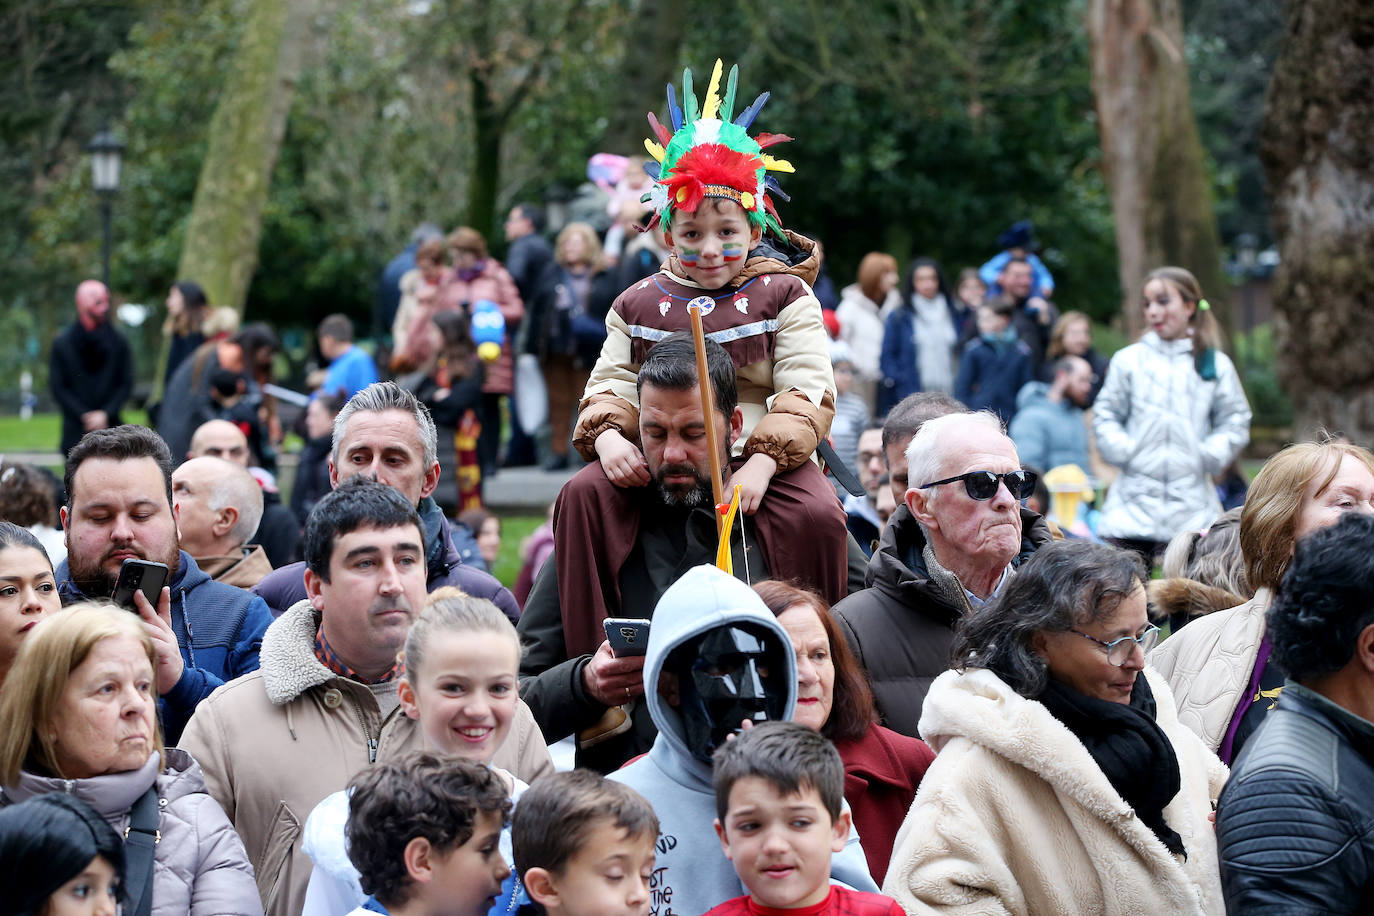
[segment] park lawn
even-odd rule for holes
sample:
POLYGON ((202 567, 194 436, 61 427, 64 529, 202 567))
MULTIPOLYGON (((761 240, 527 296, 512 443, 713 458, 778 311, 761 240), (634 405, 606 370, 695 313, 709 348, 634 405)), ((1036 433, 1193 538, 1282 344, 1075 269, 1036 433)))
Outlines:
MULTIPOLYGON (((0 451, 8 453, 18 452, 29 453, 58 453, 61 439, 61 417, 59 413, 48 413, 35 413, 31 419, 25 420, 15 414, 0 415, 0 451)), ((121 415, 125 422, 146 425, 147 421, 146 412, 139 410, 125 410, 121 415)))
POLYGON ((502 584, 509 588, 514 586, 522 564, 519 552, 521 543, 546 519, 545 515, 503 515, 501 517, 501 543, 495 570, 493 574, 502 584))

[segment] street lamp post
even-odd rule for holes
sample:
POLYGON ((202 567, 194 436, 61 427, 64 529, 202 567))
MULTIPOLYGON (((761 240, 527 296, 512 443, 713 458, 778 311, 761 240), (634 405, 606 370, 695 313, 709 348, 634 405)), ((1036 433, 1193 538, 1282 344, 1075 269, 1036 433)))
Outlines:
POLYGON ((86 148, 91 155, 93 185, 100 198, 102 221, 102 280, 108 288, 110 281, 111 215, 112 200, 119 187, 120 175, 124 146, 109 129, 104 129, 97 134, 86 148))

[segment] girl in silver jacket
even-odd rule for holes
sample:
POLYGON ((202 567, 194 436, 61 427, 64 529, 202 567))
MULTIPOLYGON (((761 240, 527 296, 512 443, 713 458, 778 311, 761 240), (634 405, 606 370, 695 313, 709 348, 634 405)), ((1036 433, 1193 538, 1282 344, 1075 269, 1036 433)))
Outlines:
POLYGON ((1179 267, 1161 267, 1147 275, 1143 291, 1145 318, 1150 329, 1136 342, 1113 355, 1102 391, 1094 404, 1094 432, 1102 459, 1122 470, 1107 495, 1099 535, 1153 558, 1178 531, 1203 528, 1222 513, 1212 478, 1224 469, 1249 441, 1250 409, 1233 362, 1219 349, 1219 329, 1194 275, 1179 267))

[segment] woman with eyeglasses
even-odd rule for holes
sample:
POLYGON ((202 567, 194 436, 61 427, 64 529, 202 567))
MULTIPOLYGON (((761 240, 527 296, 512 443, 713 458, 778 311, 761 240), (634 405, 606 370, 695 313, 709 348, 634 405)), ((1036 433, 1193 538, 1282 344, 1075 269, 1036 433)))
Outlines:
POLYGON ((996 597, 960 622, 951 654, 954 669, 938 677, 927 695, 920 724, 921 735, 937 753, 900 832, 883 889, 909 912, 1224 914, 1215 837, 1209 819, 1228 771, 1200 739, 1179 723, 1170 690, 1143 659, 1159 636, 1147 617, 1142 564, 1133 552, 1085 541, 1059 541, 1040 549, 996 597))

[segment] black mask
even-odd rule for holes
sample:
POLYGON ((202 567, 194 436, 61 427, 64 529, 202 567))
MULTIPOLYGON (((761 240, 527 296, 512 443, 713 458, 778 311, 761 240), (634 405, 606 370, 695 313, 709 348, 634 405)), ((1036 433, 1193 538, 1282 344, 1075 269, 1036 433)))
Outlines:
POLYGON ((688 748, 697 759, 710 764, 715 750, 748 719, 756 722, 781 719, 788 698, 787 665, 776 637, 760 625, 736 624, 714 628, 678 647, 668 661, 667 670, 678 678, 681 714, 688 748))

